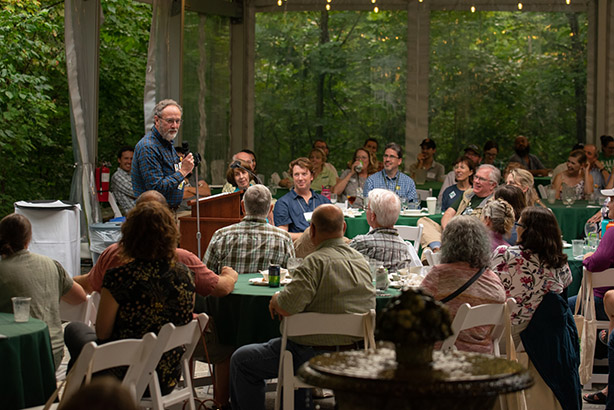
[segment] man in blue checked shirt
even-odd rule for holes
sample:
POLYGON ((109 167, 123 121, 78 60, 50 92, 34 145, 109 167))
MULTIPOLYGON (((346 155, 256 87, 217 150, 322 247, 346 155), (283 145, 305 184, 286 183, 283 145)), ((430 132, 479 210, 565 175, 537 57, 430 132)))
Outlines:
POLYGON ((364 186, 364 197, 368 197, 369 192, 375 188, 385 189, 395 193, 401 198, 405 198, 410 202, 415 202, 419 201, 417 195, 415 183, 409 176, 399 171, 400 166, 403 158, 403 152, 400 146, 395 143, 390 143, 386 145, 383 158, 384 169, 369 176, 364 186))
POLYGON ((194 159, 191 153, 184 157, 182 161, 175 150, 173 143, 182 121, 182 107, 172 99, 166 99, 157 103, 154 109, 154 127, 136 144, 132 165, 132 186, 136 197, 148 190, 155 190, 164 195, 171 209, 175 209, 180 205, 183 198, 184 179, 191 173, 194 167, 194 159))

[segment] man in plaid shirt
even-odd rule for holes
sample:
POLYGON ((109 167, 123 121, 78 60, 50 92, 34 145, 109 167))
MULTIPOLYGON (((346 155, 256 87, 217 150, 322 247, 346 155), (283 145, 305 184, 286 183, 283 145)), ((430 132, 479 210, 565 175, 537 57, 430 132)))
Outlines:
POLYGON ((173 142, 178 133, 182 120, 182 107, 172 99, 166 99, 157 103, 154 109, 154 127, 138 143, 135 148, 132 164, 132 186, 136 197, 148 190, 155 190, 163 194, 170 208, 174 210, 181 204, 183 198, 184 178, 193 171, 194 166, 194 158, 190 152, 181 161, 173 145, 173 142))
POLYGON ((402 239, 394 225, 397 221, 400 213, 401 204, 398 196, 392 192, 384 189, 374 189, 369 193, 366 213, 367 221, 372 229, 368 234, 356 236, 348 245, 362 254, 370 260, 380 262, 386 267, 395 269, 402 268, 402 264, 406 262, 413 266, 423 266, 414 248, 402 239))
POLYGON ((255 185, 248 188, 245 193, 242 202, 246 215, 241 222, 217 230, 214 234, 203 258, 203 262, 214 271, 217 267, 230 266, 240 274, 245 273, 256 273, 260 270, 266 270, 271 263, 286 266, 289 257, 294 257, 294 249, 292 241, 288 233, 268 223, 267 216, 272 208, 270 191, 264 185, 255 185))

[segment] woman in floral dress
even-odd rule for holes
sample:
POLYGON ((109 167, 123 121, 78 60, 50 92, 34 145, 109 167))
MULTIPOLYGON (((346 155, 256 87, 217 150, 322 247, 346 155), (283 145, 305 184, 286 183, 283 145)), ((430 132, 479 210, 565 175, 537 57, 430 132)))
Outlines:
POLYGON ((571 271, 567 263, 567 257, 563 252, 561 232, 555 217, 549 209, 538 207, 530 207, 524 209, 517 224, 518 241, 516 246, 500 246, 494 252, 491 266, 493 271, 498 274, 506 290, 506 295, 515 299, 516 303, 511 314, 512 331, 515 342, 517 346, 520 339, 519 335, 527 326, 545 294, 551 292, 561 294, 572 281, 571 271))

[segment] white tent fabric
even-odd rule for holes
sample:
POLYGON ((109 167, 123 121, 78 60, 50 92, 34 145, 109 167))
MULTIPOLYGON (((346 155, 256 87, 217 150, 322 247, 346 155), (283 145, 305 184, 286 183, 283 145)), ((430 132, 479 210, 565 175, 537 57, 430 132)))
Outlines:
POLYGON ((180 6, 181 2, 164 0, 153 0, 153 11, 148 51, 148 56, 144 97, 144 116, 145 132, 149 131, 153 125, 153 110, 157 101, 169 98, 181 103, 181 65, 183 11, 180 6))
POLYGON ((101 222, 100 208, 96 196, 94 180, 94 171, 97 154, 98 122, 98 76, 99 32, 101 11, 100 0, 65 0, 65 43, 68 81, 71 109, 71 123, 73 142, 73 149, 76 163, 76 167, 71 188, 71 201, 81 204, 85 221, 82 220, 82 233, 88 232, 83 222, 88 223, 101 222))

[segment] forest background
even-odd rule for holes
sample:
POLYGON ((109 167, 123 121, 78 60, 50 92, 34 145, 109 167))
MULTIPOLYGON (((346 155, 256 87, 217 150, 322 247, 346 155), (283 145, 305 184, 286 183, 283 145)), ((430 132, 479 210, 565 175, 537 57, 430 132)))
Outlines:
MULTIPOLYGON (((500 143, 500 159, 506 160, 512 153, 512 141, 517 134, 530 136, 533 150, 550 168, 565 160, 573 144, 585 141, 587 16, 580 13, 468 12, 431 12, 429 89, 429 137, 437 141, 437 159, 448 168, 467 143, 480 145, 492 138, 500 143)), ((377 137, 381 144, 392 141, 405 143, 406 12, 320 12, 259 14, 256 27, 255 150, 258 156, 258 171, 266 175, 286 170, 289 160, 307 154, 314 139, 323 138, 329 143, 332 163, 341 171, 355 150, 368 137, 377 137)), ((9 214, 16 200, 68 199, 74 166, 64 48, 63 1, 5 0, 0 7, 0 158, 0 217, 9 214)), ((130 0, 104 0, 100 53, 98 162, 110 162, 115 171, 117 149, 123 145, 134 145, 143 135, 143 98, 151 6, 130 0)), ((207 37, 208 47, 218 49, 218 64, 228 43, 229 20, 211 18, 217 23, 216 35, 207 37)), ((216 115, 208 115, 211 130, 228 128, 229 98, 217 99, 216 115)), ((207 161, 230 158, 227 141, 210 140, 203 155, 207 161)), ((229 95, 228 81, 211 68, 208 85, 223 89, 222 95, 229 95)), ((407 147, 416 154, 419 147, 407 147)), ((225 139, 223 130, 216 138, 225 139)))

